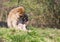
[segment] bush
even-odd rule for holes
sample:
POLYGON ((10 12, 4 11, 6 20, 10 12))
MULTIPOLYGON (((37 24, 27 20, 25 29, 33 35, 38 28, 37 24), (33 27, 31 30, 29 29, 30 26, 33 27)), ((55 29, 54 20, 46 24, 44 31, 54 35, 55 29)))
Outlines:
POLYGON ((3 7, 4 7, 6 7, 6 9, 4 9, 4 11, 8 11, 7 12, 5 16, 5 12, 3 12, 3 8, 2 9, 1 11, 4 13, 0 13, 2 14, 2 20, 7 21, 5 20, 7 17, 7 14, 12 8, 19 6, 24 6, 26 10, 26 12, 29 16, 30 24, 31 25, 35 27, 52 27, 57 28, 55 27, 60 28, 59 24, 60 26, 60 21, 59 23, 60 19, 60 14, 59 16, 60 12, 60 2, 59 4, 60 1, 59 0, 55 1, 57 0, 15 0, 11 1, 11 0, 7 2, 5 2, 3 3, 3 7), (33 22, 34 20, 34 24, 33 22), (6 18, 5 18, 5 17, 6 17, 6 18))

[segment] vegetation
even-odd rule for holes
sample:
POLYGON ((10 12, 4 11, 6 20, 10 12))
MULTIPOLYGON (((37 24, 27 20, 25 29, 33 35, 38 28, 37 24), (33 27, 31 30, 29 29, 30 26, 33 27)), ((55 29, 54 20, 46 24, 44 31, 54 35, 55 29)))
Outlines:
POLYGON ((58 0, 4 0, 6 1, 2 0, 1 1, 0 5, 1 3, 0 10, 1 8, 0 13, 0 21, 6 21, 7 17, 7 16, 9 12, 12 8, 20 6, 24 6, 26 10, 27 15, 28 13, 30 24, 28 25, 31 25, 35 27, 52 27, 57 28, 55 27, 60 28, 59 24, 60 26, 60 21, 59 23, 60 19, 60 14, 59 16, 60 12, 60 1, 58 0), (34 22, 33 23, 33 21, 34 21, 34 22))
POLYGON ((29 18, 29 22, 30 22, 28 26, 29 26, 29 30, 31 30, 31 32, 22 31, 18 30, 5 28, 6 27, 0 28, 0 42, 60 42, 60 29, 56 29, 56 28, 60 28, 60 0, 0 0, 0 25, 4 25, 7 23, 4 24, 5 21, 6 23, 7 16, 10 10, 14 8, 15 7, 21 6, 25 7, 26 11, 26 15, 27 14, 29 18))
POLYGON ((54 29, 46 28, 42 29, 44 28, 37 28, 39 29, 32 27, 28 30, 31 30, 31 32, 22 31, 18 30, 20 31, 14 29, 2 28, 0 28, 0 42, 60 42, 60 30, 58 29, 54 29))

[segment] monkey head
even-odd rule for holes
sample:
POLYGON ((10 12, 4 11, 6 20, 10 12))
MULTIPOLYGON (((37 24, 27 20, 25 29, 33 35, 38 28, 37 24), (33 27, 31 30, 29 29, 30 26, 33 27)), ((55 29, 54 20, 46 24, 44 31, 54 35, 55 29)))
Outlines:
POLYGON ((17 7, 17 11, 21 17, 22 16, 25 14, 25 10, 24 7, 20 6, 21 7, 17 7))

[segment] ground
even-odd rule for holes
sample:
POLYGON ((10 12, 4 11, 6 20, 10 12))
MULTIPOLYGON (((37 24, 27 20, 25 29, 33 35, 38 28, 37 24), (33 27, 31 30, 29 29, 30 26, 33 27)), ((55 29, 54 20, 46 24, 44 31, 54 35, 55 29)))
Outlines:
POLYGON ((47 28, 42 29, 44 28, 38 28, 30 27, 31 32, 22 31, 18 30, 20 31, 14 29, 4 28, 0 28, 0 42, 5 42, 3 41, 8 42, 60 42, 60 29, 47 28))

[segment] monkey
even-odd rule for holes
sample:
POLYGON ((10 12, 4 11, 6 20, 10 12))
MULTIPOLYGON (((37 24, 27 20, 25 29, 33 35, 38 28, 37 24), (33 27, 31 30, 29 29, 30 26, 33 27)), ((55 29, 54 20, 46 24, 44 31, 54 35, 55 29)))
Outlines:
POLYGON ((24 7, 19 7, 12 9, 9 13, 7 19, 7 24, 9 28, 15 28, 15 29, 27 31, 26 26, 27 28, 28 21, 28 17, 26 13, 25 15, 25 11, 24 7))
POLYGON ((23 16, 25 12, 25 11, 24 7, 20 6, 20 7, 15 8, 10 11, 7 18, 7 24, 9 28, 17 28, 17 21, 19 20, 20 16, 23 16))

